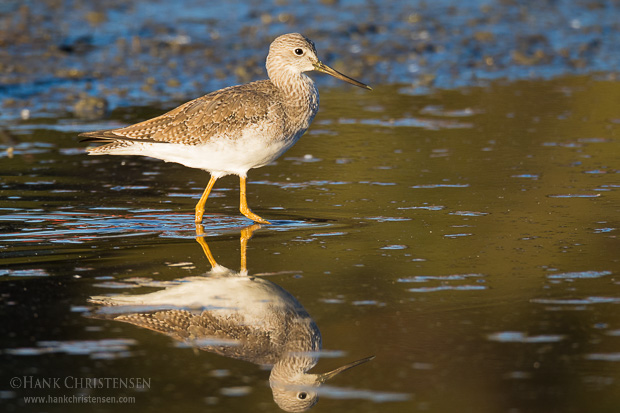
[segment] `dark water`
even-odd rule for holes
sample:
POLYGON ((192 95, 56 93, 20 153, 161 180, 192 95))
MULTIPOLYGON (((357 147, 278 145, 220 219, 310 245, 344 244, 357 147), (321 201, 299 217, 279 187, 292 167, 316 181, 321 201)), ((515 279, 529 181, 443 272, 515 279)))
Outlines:
MULTIPOLYGON (((375 359, 335 377, 319 389, 317 411, 542 412, 617 412, 620 352, 620 263, 618 235, 620 205, 618 84, 603 77, 586 76, 492 84, 486 88, 465 88, 420 95, 407 86, 379 86, 371 93, 349 89, 323 91, 321 109, 310 132, 275 164, 250 172, 248 202, 255 212, 276 224, 257 229, 247 244, 247 271, 286 290, 308 313, 322 334, 323 348, 313 372, 323 372, 374 354, 375 359)), ((149 108, 117 109, 108 120, 90 123, 69 118, 40 118, 24 121, 4 132, 1 155, 0 314, 0 399, 3 411, 178 411, 279 411, 268 384, 269 369, 249 362, 194 349, 159 333, 117 321, 92 318, 89 296, 147 294, 212 269, 196 238, 192 210, 209 176, 203 172, 140 157, 87 157, 76 138, 76 132, 137 121, 159 113, 149 108), (135 396, 135 403, 25 404, 24 396, 135 396), (145 378, 151 387, 120 386, 90 389, 64 382, 65 378, 145 378), (36 382, 48 378, 61 378, 60 388, 53 388, 36 382)), ((238 272, 242 267, 241 230, 252 223, 238 213, 238 178, 220 179, 206 207, 204 238, 218 264, 238 272)))

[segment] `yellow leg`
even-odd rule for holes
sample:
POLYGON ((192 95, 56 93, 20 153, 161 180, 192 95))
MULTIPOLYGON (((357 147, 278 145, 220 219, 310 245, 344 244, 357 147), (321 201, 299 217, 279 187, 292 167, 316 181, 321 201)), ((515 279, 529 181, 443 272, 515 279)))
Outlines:
POLYGON ((216 268, 217 264, 204 238, 204 227, 200 224, 196 224, 196 240, 202 248, 205 255, 210 263, 212 268, 216 268))
POLYGON ((241 232, 240 242, 241 246, 241 272, 247 274, 247 245, 254 232, 255 231, 262 227, 258 224, 253 224, 253 225, 242 229, 241 232))
POLYGON ((247 204, 246 193, 246 179, 244 176, 240 176, 240 212, 247 217, 252 220, 259 223, 264 224, 270 224, 270 222, 265 220, 259 216, 253 213, 249 208, 247 204))
MULTIPOLYGON (((241 257, 241 267, 240 274, 247 274, 247 245, 253 234, 258 229, 262 227, 258 224, 254 224, 250 226, 242 229, 240 239, 241 249, 240 253, 241 257)), ((202 224, 196 224, 196 240, 201 247, 212 268, 218 267, 218 265, 214 258, 210 249, 204 238, 204 228, 202 224)))
POLYGON ((198 203, 195 208, 195 223, 200 224, 202 220, 204 212, 204 207, 208 197, 217 179, 212 175, 205 190, 202 195, 198 203))

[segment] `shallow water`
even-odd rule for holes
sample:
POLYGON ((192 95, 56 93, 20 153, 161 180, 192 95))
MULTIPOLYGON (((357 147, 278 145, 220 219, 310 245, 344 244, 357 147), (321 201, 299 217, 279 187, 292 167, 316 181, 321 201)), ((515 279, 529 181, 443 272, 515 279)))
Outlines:
MULTIPOLYGON (((247 271, 288 291, 306 310, 322 334, 323 347, 313 372, 323 372, 374 354, 375 359, 333 378, 318 390, 321 399, 315 411, 611 412, 617 410, 620 350, 619 190, 617 83, 594 76, 494 84, 487 88, 466 88, 419 95, 406 86, 378 86, 372 93, 350 89, 323 91, 321 110, 308 134, 276 163, 249 173, 248 202, 255 212, 275 223, 256 230, 247 245, 247 271)), ((209 176, 203 172, 140 157, 87 157, 76 132, 134 122, 160 113, 146 108, 117 109, 108 120, 90 123, 73 119, 30 119, 4 133, 0 164, 2 199, 0 214, 1 361, 0 396, 4 411, 83 411, 83 403, 25 405, 24 396, 75 395, 135 397, 135 403, 88 404, 95 411, 278 411, 268 384, 269 368, 192 348, 165 335, 117 321, 92 318, 91 296, 150 293, 212 269, 196 237, 192 211, 209 176), (65 378, 150 378, 150 388, 82 388, 64 385, 65 378), (62 377, 61 389, 34 388, 37 379, 62 377), (13 377, 21 378, 22 384, 11 387, 13 377)), ((238 272, 242 267, 241 230, 252 223, 238 213, 238 178, 220 179, 207 205, 203 237, 218 264, 238 272)))

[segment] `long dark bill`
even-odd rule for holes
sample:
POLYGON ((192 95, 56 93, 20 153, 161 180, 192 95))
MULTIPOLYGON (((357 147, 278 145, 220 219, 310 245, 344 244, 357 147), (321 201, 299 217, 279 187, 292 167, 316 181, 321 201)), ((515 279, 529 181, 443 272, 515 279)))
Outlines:
POLYGON ((360 360, 355 361, 331 371, 326 373, 318 374, 318 380, 321 384, 338 374, 342 372, 369 361, 375 358, 375 356, 371 356, 360 360))
POLYGON ((339 79, 359 87, 371 90, 373 89, 369 86, 356 80, 349 77, 333 69, 326 65, 321 62, 314 63, 315 70, 319 72, 325 73, 339 79))

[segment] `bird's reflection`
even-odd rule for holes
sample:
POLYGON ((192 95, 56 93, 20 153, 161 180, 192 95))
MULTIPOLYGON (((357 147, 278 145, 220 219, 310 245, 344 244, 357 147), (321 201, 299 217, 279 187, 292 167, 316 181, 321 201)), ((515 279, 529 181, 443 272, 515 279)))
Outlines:
POLYGON ((217 264, 205 240, 202 225, 197 225, 197 239, 213 269, 203 276, 184 278, 166 289, 147 294, 129 296, 91 297, 90 301, 100 306, 94 316, 108 318, 146 328, 165 334, 203 350, 229 357, 271 367, 269 381, 275 402, 284 410, 292 412, 304 411, 315 405, 318 400, 318 387, 327 380, 341 372, 368 361, 374 357, 363 358, 326 373, 315 374, 307 372, 318 363, 317 353, 321 348, 321 334, 314 321, 299 302, 287 291, 270 281, 248 275, 246 256, 247 244, 253 232, 261 226, 257 224, 241 230, 241 270, 236 272, 217 264))

